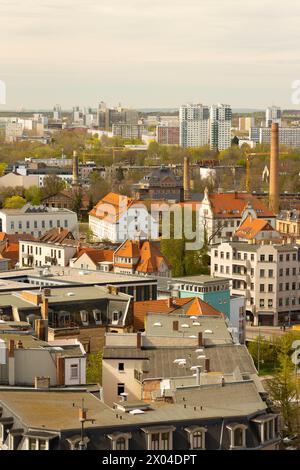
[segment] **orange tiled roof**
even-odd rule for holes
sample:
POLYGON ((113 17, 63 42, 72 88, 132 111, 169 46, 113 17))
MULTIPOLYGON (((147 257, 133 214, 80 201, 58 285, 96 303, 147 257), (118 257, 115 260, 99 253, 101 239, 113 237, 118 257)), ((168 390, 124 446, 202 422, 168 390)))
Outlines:
MULTIPOLYGON (((259 232, 263 231, 275 231, 275 230, 268 221, 267 221, 263 219, 253 219, 250 214, 243 222, 234 234, 240 238, 248 239, 250 240, 255 238, 259 232)), ((279 233, 278 236, 280 238, 279 233)))
POLYGON ((161 264, 164 261, 169 269, 172 268, 170 264, 167 259, 161 252, 152 242, 148 241, 142 241, 144 242, 130 240, 126 240, 115 252, 115 256, 117 256, 134 259, 135 258, 139 260, 133 265, 126 263, 121 263, 118 260, 115 264, 116 266, 130 268, 134 267, 138 272, 145 273, 154 273, 158 271, 161 264))
POLYGON ((116 223, 125 212, 134 204, 139 204, 133 199, 116 193, 110 192, 101 200, 97 204, 88 214, 102 220, 104 219, 108 222, 112 223, 116 223), (105 205, 107 207, 100 207, 105 205))
POLYGON ((3 243, 0 243, 0 258, 3 259, 7 259, 11 261, 11 267, 14 267, 15 265, 19 260, 19 244, 17 243, 11 243, 7 241, 3 243))
POLYGON ((184 305, 194 300, 190 298, 177 298, 172 300, 172 305, 173 306, 169 307, 169 299, 165 299, 153 300, 134 302, 134 328, 138 330, 140 329, 144 329, 144 321, 147 313, 157 313, 168 314, 173 312, 180 308, 184 305))
POLYGON ((191 297, 189 298, 180 298, 164 299, 134 302, 134 328, 138 330, 144 329, 144 324, 147 313, 169 314, 179 312, 177 313, 193 316, 203 315, 220 316, 224 317, 224 314, 199 298, 191 297))
POLYGON ((39 242, 52 243, 61 243, 66 240, 74 240, 74 238, 71 232, 67 229, 53 228, 40 237, 38 239, 39 242))
POLYGON ((201 299, 198 297, 196 297, 186 312, 187 315, 194 315, 192 316, 202 315, 223 316, 224 318, 224 314, 213 307, 209 304, 205 302, 201 299))
POLYGON ((260 200, 251 194, 247 193, 214 193, 209 195, 209 198, 214 215, 218 217, 231 218, 229 217, 236 218, 241 217, 244 210, 249 202, 254 210, 256 211, 258 218, 269 217, 275 217, 275 214, 260 200))
POLYGON ((100 262, 113 262, 113 259, 114 251, 108 249, 106 250, 89 247, 82 247, 76 256, 76 260, 77 260, 84 254, 85 254, 96 264, 100 262))

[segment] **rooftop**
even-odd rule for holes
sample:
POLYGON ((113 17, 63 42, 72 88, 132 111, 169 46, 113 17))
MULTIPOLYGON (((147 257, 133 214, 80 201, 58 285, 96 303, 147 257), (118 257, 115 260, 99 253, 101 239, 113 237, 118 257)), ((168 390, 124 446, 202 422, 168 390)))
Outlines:
POLYGON ((239 383, 229 384, 224 387, 216 386, 210 386, 198 388, 188 388, 177 393, 175 397, 176 404, 151 403, 151 408, 143 414, 132 414, 113 410, 104 404, 92 394, 85 391, 49 391, 45 392, 24 390, 10 390, 0 389, 0 403, 9 408, 27 427, 54 431, 61 430, 74 430, 80 427, 78 419, 78 409, 81 405, 83 399, 88 412, 88 417, 94 420, 94 423, 86 422, 85 427, 89 428, 114 427, 118 428, 121 426, 126 429, 126 425, 155 425, 163 422, 171 424, 175 421, 198 420, 219 417, 235 417, 265 412, 266 405, 260 397, 253 382, 243 382, 239 383), (120 412, 122 416, 120 420, 120 412))

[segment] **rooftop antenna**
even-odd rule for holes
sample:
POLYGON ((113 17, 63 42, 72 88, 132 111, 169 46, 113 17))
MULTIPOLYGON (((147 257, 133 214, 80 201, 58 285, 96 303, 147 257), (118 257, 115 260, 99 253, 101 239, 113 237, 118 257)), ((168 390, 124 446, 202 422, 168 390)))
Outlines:
MULTIPOLYGON (((86 450, 87 448, 87 443, 84 442, 84 425, 86 422, 90 422, 93 424, 95 421, 95 419, 88 419, 87 416, 87 411, 88 411, 84 406, 84 398, 82 398, 81 408, 80 406, 79 409, 79 420, 81 424, 81 438, 79 444, 79 450, 86 450)), ((73 403, 73 407, 75 407, 75 403, 73 403)))

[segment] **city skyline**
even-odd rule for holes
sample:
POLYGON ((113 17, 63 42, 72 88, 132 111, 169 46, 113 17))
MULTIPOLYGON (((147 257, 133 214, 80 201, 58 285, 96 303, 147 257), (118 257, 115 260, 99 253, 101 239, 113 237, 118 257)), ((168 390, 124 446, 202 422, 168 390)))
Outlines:
POLYGON ((184 5, 178 0, 153 1, 149 3, 143 0, 102 0, 100 4, 94 0, 83 2, 66 0, 62 2, 43 0, 37 5, 33 0, 15 1, 0 0, 1 13, 0 24, 0 39, 3 45, 0 78, 7 84, 7 105, 0 105, 0 110, 21 108, 52 108, 55 103, 60 103, 65 110, 75 105, 95 105, 102 99, 108 103, 125 103, 136 108, 176 108, 187 102, 229 102, 234 107, 263 108, 272 104, 290 109, 298 107, 292 102, 292 83, 299 78, 297 40, 299 36, 298 21, 300 14, 300 6, 290 0, 280 5, 267 0, 262 4, 257 0, 246 0, 242 5, 236 0, 188 1, 184 5))

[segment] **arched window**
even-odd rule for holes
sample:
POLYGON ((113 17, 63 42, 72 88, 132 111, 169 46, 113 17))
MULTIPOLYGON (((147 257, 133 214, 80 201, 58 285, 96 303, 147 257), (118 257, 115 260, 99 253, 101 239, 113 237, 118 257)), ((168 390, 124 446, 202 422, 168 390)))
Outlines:
POLYGON ((126 450, 126 441, 124 437, 121 437, 116 440, 116 450, 126 450))
POLYGON ((243 440, 244 430, 241 428, 236 428, 234 431, 234 444, 232 444, 236 447, 242 447, 243 445, 243 440))

